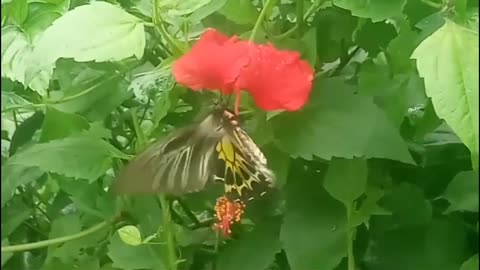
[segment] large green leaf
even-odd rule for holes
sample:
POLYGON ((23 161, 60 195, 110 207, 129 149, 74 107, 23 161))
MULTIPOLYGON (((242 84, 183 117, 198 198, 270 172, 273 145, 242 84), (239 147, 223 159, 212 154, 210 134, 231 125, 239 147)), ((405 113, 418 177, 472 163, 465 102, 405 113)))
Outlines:
POLYGON ((402 14, 403 7, 404 7, 407 1, 405 0, 392 0, 388 1, 380 0, 333 0, 334 4, 342 8, 347 9, 351 11, 353 15, 364 18, 371 18, 373 22, 376 22, 395 17, 402 14))
POLYGON ((13 199, 12 199, 6 207, 2 207, 1 216, 3 221, 2 223, 1 230, 2 240, 8 236, 20 225, 28 218, 29 218, 33 210, 25 204, 20 196, 17 196, 13 199))
POLYGON ((347 221, 345 207, 329 195, 323 188, 319 179, 320 175, 311 171, 305 172, 300 166, 296 166, 290 175, 286 186, 287 194, 287 203, 284 221, 281 230, 281 240, 287 255, 288 260, 292 270, 301 270, 314 268, 328 270, 332 269, 339 264, 342 258, 346 255, 347 233, 346 227, 347 221))
POLYGON ((46 112, 45 118, 43 123, 42 132, 40 136, 40 142, 46 142, 54 139, 58 139, 66 137, 72 134, 80 133, 80 131, 87 129, 89 126, 88 122, 82 117, 78 115, 65 113, 49 107, 46 112))
POLYGON ((154 248, 154 246, 146 245, 131 246, 123 242, 120 238, 116 232, 110 239, 110 243, 108 246, 108 255, 113 262, 113 267, 121 269, 151 269, 158 270, 167 269, 164 267, 164 263, 160 258, 158 249, 154 248))
POLYGON ((478 45, 478 33, 459 26, 449 20, 444 25, 420 44, 412 54, 412 58, 417 59, 417 69, 425 81, 426 93, 430 97, 438 116, 446 121, 466 146, 470 149, 472 156, 472 163, 475 169, 478 169, 479 126, 478 121, 479 92, 478 79, 479 74, 478 45))
POLYGON ((255 7, 250 0, 227 0, 223 7, 218 12, 223 15, 228 19, 238 24, 246 24, 246 25, 255 23, 258 16, 258 12, 255 7))
POLYGON ((2 6, 2 20, 4 16, 6 17, 8 21, 12 22, 17 25, 22 25, 26 18, 27 18, 28 10, 28 1, 26 0, 12 0, 12 1, 2 6))
POLYGON ((413 227, 422 226, 431 222, 432 218, 432 206, 430 202, 426 200, 422 190, 417 186, 407 183, 401 183, 401 184, 392 188, 385 196, 382 200, 382 206, 393 213, 391 215, 377 218, 388 222, 385 223, 391 224, 391 228, 400 227, 413 227))
MULTIPOLYGON (((81 259, 85 249, 95 247, 99 244, 100 241, 104 241, 109 230, 104 229, 88 234, 83 237, 63 243, 64 244, 49 246, 46 261, 47 264, 53 261, 57 258, 64 263, 74 262, 77 263, 77 260, 81 259)), ((52 223, 51 230, 49 234, 50 239, 59 237, 63 237, 82 232, 82 225, 81 220, 78 214, 70 214, 68 215, 62 216, 56 219, 52 223)))
POLYGON ((219 256, 217 264, 217 269, 230 270, 240 270, 244 269, 259 270, 264 270, 274 261, 275 255, 282 248, 279 239, 280 219, 278 218, 263 221, 261 224, 257 224, 254 230, 242 236, 242 238, 236 241, 233 241, 223 249, 219 256))
POLYGON ((44 118, 44 114, 41 112, 37 112, 31 116, 24 121, 16 128, 11 140, 9 152, 10 156, 14 154, 19 148, 29 143, 32 143, 32 139, 37 131, 37 130, 41 128, 44 118))
POLYGON ((104 140, 91 137, 69 137, 61 140, 53 140, 47 143, 37 144, 18 153, 8 160, 8 165, 19 165, 27 167, 37 167, 43 171, 48 172, 55 172, 70 177, 85 179, 93 181, 103 174, 111 165, 111 161, 113 157, 121 157, 125 158, 125 155, 104 140))
POLYGON ((347 207, 351 207, 354 200, 356 200, 359 196, 363 194, 366 188, 368 171, 366 161, 358 158, 351 160, 334 158, 331 163, 327 172, 324 182, 324 186, 331 196, 340 201, 347 207))
POLYGON ((449 184, 446 189, 444 193, 441 197, 447 199, 450 203, 450 205, 446 212, 459 211, 465 211, 478 212, 479 208, 479 204, 478 199, 479 195, 478 191, 479 185, 478 177, 478 173, 474 171, 470 171, 466 172, 461 172, 455 176, 453 180, 449 184))
POLYGON ((37 168, 33 167, 27 167, 22 165, 10 164, 6 163, 1 169, 1 206, 3 207, 7 201, 11 199, 15 191, 19 186, 33 182, 40 178, 44 173, 37 168))
POLYGON ((315 156, 329 160, 333 157, 353 158, 351 157, 384 158, 401 161, 407 163, 413 163, 405 143, 395 128, 390 124, 385 115, 378 107, 374 105, 372 99, 353 94, 354 90, 341 79, 337 78, 320 81, 317 81, 310 98, 310 103, 301 111, 293 113, 283 113, 272 118, 272 122, 276 138, 280 147, 293 156, 298 156, 309 159, 315 156))
POLYGON ((21 107, 30 104, 30 102, 29 102, 22 97, 10 91, 1 91, 1 109, 2 111, 13 108, 17 107, 21 107))
POLYGON ((36 68, 31 60, 33 48, 33 46, 30 42, 29 37, 18 28, 13 26, 2 27, 1 36, 2 36, 1 43, 2 47, 1 54, 1 76, 10 78, 11 80, 16 81, 29 86, 43 95, 46 94, 46 90, 51 74, 51 73, 37 67, 37 72, 27 80, 26 75, 27 69, 32 68, 36 68))
POLYGON ((470 258, 462 264, 460 270, 475 270, 479 269, 479 258, 478 254, 476 254, 470 258))
POLYGON ((61 17, 54 21, 52 25, 46 29, 36 45, 33 53, 35 62, 38 66, 37 69, 29 70, 28 77, 37 75, 38 67, 51 67, 58 58, 73 58, 77 61, 81 62, 92 61, 100 62, 109 61, 118 61, 133 56, 140 58, 143 56, 145 45, 145 36, 144 25, 142 20, 128 13, 119 7, 106 2, 98 1, 78 7, 66 13, 61 17), (56 43, 56 47, 51 45, 56 43))
POLYGON ((367 51, 370 57, 374 57, 383 49, 387 47, 390 42, 397 34, 394 26, 385 22, 380 22, 372 23, 371 21, 363 19, 364 20, 360 20, 354 35, 355 40, 358 45, 363 49, 367 51))
POLYGON ((416 270, 434 269, 443 270, 457 270, 465 259, 471 254, 468 250, 468 236, 461 223, 442 218, 433 221, 430 226, 412 229, 391 229, 387 230, 383 233, 378 233, 383 229, 375 225, 371 225, 371 229, 378 232, 376 236, 371 240, 370 247, 365 255, 365 263, 367 269, 376 270, 405 270, 403 269, 416 270))

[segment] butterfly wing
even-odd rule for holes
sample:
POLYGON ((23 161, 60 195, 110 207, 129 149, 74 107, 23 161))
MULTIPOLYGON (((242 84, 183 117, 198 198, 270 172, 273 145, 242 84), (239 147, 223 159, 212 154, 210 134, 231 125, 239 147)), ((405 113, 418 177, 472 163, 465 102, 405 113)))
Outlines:
POLYGON ((225 190, 228 197, 233 200, 238 200, 247 201, 264 194, 269 188, 273 186, 275 179, 273 172, 268 168, 266 158, 258 147, 243 129, 240 128, 237 118, 232 112, 225 109, 223 126, 225 130, 225 134, 215 147, 217 158, 216 173, 213 180, 222 181, 225 185, 225 190))
POLYGON ((223 130, 218 119, 215 115, 211 114, 198 124, 183 128, 176 131, 168 137, 153 144, 127 164, 121 171, 117 180, 114 184, 113 189, 115 193, 120 194, 165 193, 177 195, 202 190, 211 177, 214 164, 214 150, 216 144, 223 134, 223 130))

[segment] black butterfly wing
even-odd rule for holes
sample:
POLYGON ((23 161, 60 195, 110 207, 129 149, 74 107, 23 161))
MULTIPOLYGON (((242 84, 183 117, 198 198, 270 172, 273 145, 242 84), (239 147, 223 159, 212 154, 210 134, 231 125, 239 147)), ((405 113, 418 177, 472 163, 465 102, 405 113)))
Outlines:
POLYGON ((223 132, 219 122, 213 115, 209 115, 208 117, 198 124, 183 128, 176 131, 168 137, 153 144, 127 164, 121 171, 117 180, 113 186, 114 193, 121 194, 164 193, 177 195, 202 190, 213 174, 214 158, 214 152, 215 146, 223 132))
POLYGON ((225 121, 222 123, 225 131, 225 136, 217 144, 215 148, 217 157, 216 172, 214 176, 215 180, 224 182, 226 195, 232 200, 236 200, 249 201, 256 197, 264 195, 268 189, 274 185, 275 177, 272 171, 268 168, 266 159, 262 152, 245 131, 241 129, 235 116, 232 112, 225 110, 224 115, 225 121))

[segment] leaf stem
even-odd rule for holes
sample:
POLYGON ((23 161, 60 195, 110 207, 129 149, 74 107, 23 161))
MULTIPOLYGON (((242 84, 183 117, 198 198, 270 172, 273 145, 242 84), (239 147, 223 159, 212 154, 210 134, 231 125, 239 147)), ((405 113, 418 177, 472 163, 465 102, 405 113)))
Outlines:
POLYGON ((250 41, 254 41, 259 28, 263 21, 265 16, 270 9, 274 6, 277 0, 267 0, 267 1, 263 7, 252 30, 252 32, 249 39, 250 41))
POLYGON ((436 9, 440 9, 442 8, 442 4, 440 3, 436 3, 432 1, 428 0, 422 0, 420 1, 427 5, 436 9))
POLYGON ((78 239, 94 233, 101 230, 117 221, 118 218, 114 218, 109 221, 104 221, 90 228, 78 233, 66 236, 35 242, 23 244, 1 247, 1 253, 8 252, 18 252, 47 247, 53 245, 59 244, 70 241, 78 239))

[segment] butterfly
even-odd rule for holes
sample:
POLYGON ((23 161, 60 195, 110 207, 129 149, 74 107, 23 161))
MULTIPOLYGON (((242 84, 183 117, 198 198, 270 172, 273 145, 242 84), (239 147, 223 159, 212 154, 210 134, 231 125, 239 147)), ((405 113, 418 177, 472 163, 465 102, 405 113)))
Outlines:
POLYGON ((264 194, 269 188, 274 186, 275 176, 267 165, 267 161, 263 153, 246 132, 240 127, 238 117, 231 111, 218 105, 214 110, 201 120, 194 124, 176 130, 166 137, 154 143, 128 163, 120 172, 119 176, 113 187, 114 192, 118 194, 160 193, 176 195, 200 191, 210 182, 223 182, 225 189, 226 196, 233 201, 248 201, 264 194))

